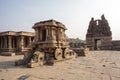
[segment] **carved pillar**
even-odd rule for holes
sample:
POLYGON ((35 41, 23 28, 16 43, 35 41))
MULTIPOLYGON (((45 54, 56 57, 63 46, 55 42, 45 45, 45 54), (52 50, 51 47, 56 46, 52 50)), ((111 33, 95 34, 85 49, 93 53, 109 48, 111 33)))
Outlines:
POLYGON ((66 38, 65 37, 64 30, 62 29, 60 29, 60 41, 65 41, 66 38))
POLYGON ((29 46, 30 45, 32 41, 31 42, 31 37, 28 37, 28 41, 29 41, 27 45, 28 48, 29 46))
POLYGON ((1 38, 1 48, 5 47, 3 45, 4 41, 3 40, 3 35, 1 38))
POLYGON ((12 38, 12 48, 14 48, 14 35, 12 38))
POLYGON ((21 36, 21 48, 24 48, 24 36, 21 36))
POLYGON ((38 31, 37 29, 38 33, 38 41, 41 41, 41 31, 38 27, 38 31))
POLYGON ((46 30, 46 40, 49 40, 48 29, 47 27, 46 30))
POLYGON ((51 26, 49 30, 50 40, 52 40, 52 30, 51 26))
POLYGON ((1 42, 2 38, 0 35, 0 48, 2 48, 2 44, 1 46, 2 40, 1 42))
POLYGON ((63 37, 62 30, 60 29, 58 29, 58 41, 62 41, 63 37))
POLYGON ((51 38, 53 42, 55 40, 54 35, 54 28, 51 28, 51 38))
POLYGON ((7 39, 5 35, 4 38, 4 48, 7 48, 7 39))
POLYGON ((35 31, 36 33, 36 41, 39 41, 39 36, 37 28, 35 31))
POLYGON ((35 31, 36 35, 35 33, 36 39, 36 41, 40 41, 40 34, 41 36, 39 28, 36 28, 35 31))
POLYGON ((12 36, 8 36, 8 48, 12 48, 12 36))
POLYGON ((29 37, 29 44, 31 44, 32 40, 31 41, 31 37, 29 37))
POLYGON ((24 36, 20 36, 19 39, 19 48, 24 48, 24 36))
POLYGON ((16 39, 17 41, 16 40, 17 44, 17 48, 20 48, 20 43, 19 45, 20 39, 20 37, 18 35, 16 39))

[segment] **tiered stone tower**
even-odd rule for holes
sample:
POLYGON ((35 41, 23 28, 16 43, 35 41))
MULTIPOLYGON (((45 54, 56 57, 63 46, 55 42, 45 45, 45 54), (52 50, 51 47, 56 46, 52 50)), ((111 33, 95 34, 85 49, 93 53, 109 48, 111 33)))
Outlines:
POLYGON ((105 18, 103 14, 101 17, 101 21, 100 19, 96 20, 93 19, 95 18, 91 18, 91 22, 90 20, 89 24, 86 36, 86 43, 89 48, 93 50, 98 50, 99 49, 104 50, 111 49, 112 34, 112 33, 109 26, 108 22, 105 18))

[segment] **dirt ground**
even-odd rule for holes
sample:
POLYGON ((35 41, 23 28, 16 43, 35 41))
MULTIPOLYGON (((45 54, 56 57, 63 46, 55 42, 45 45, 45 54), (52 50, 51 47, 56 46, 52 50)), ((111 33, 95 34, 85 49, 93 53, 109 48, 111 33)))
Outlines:
POLYGON ((23 56, 22 55, 12 56, 0 56, 0 80, 120 80, 120 51, 90 51, 90 55, 86 57, 80 57, 73 59, 56 63, 54 66, 42 66, 34 68, 27 68, 23 66, 14 66, 14 61, 20 59, 22 59, 23 56))

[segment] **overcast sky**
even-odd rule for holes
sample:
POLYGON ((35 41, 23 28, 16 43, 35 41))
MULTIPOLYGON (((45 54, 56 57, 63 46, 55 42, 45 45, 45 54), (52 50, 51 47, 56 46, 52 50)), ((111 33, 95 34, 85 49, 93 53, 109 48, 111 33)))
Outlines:
POLYGON ((33 32, 32 25, 33 27, 34 23, 45 20, 54 19, 58 21, 63 23, 68 29, 66 32, 67 36, 73 38, 79 38, 85 40, 85 37, 89 23, 89 22, 91 19, 91 17, 94 17, 96 19, 100 19, 102 14, 104 14, 109 23, 109 24, 111 28, 113 40, 120 40, 120 8, 120 0, 0 0, 0 31, 9 31, 7 30, 16 31, 26 31, 33 32))

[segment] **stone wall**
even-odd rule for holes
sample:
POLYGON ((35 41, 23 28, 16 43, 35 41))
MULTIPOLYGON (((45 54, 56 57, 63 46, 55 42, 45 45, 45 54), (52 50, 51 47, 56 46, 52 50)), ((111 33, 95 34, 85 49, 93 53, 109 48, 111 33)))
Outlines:
POLYGON ((112 42, 112 50, 120 50, 120 40, 115 40, 113 41, 112 42))
POLYGON ((85 41, 78 38, 68 38, 69 44, 71 48, 78 48, 82 47, 87 43, 85 41))

